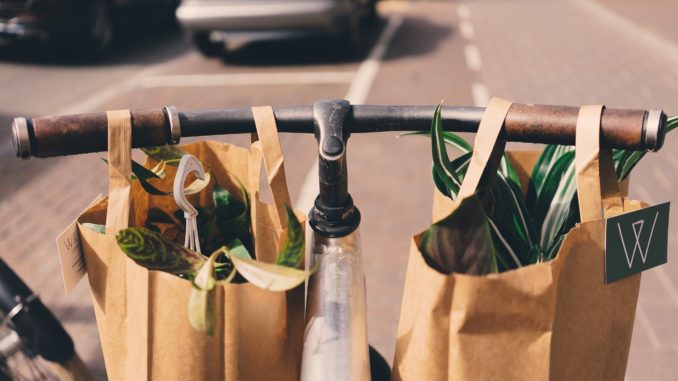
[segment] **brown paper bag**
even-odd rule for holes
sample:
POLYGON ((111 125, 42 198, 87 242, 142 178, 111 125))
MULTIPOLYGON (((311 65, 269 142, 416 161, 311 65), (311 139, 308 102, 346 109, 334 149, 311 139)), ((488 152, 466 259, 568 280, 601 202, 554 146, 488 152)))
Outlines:
MULTIPOLYGON (((299 374, 303 336, 304 291, 302 286, 287 292, 273 292, 261 289, 249 283, 220 285, 216 292, 217 327, 212 337, 197 331, 189 325, 187 310, 191 283, 168 273, 149 271, 129 259, 116 245, 115 234, 128 226, 143 226, 149 208, 159 208, 171 214, 178 209, 171 196, 151 196, 142 189, 138 182, 131 182, 131 124, 129 111, 109 112, 109 145, 110 191, 108 198, 85 211, 79 218, 79 223, 106 223, 106 235, 79 226, 108 376, 113 381, 179 380, 297 380, 299 374)), ((271 107, 253 108, 259 140, 248 149, 216 142, 201 142, 182 146, 184 150, 196 156, 210 167, 214 181, 235 195, 240 195, 239 181, 246 183, 252 202, 252 224, 256 258, 266 262, 274 262, 287 224, 283 205, 290 204, 280 144, 271 107), (258 201, 259 178, 263 158, 275 205, 269 205, 258 201)), ((211 197, 211 185, 208 189, 192 197, 191 202, 206 203, 211 197)), ((304 214, 296 213, 303 224, 304 214)))
MULTIPOLYGON (((576 176, 582 222, 569 232, 556 258, 551 261, 527 266, 507 272, 482 276, 457 274, 445 275, 428 266, 418 248, 421 233, 414 237, 411 246, 398 334, 393 373, 393 380, 624 380, 640 282, 640 274, 606 285, 604 281, 604 217, 639 209, 642 203, 621 198, 609 150, 598 150, 601 106, 584 106, 580 114, 577 127, 576 176)), ((493 99, 483 119, 477 136, 472 160, 460 191, 460 197, 474 193, 483 175, 497 173, 491 164, 504 150, 499 135, 510 102, 493 99)), ((436 191, 433 213, 436 222, 455 210, 456 204, 436 191)), ((518 173, 530 173, 535 161, 534 153, 509 155, 518 173)))

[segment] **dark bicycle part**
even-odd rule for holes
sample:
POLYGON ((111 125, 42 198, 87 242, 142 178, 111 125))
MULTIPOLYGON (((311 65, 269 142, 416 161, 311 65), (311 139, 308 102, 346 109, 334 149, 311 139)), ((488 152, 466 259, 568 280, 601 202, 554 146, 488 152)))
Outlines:
POLYGON ((319 194, 309 214, 309 223, 315 232, 326 237, 343 237, 354 231, 360 224, 360 211, 355 207, 348 191, 346 153, 347 144, 350 133, 344 126, 351 107, 347 100, 326 100, 314 103, 314 116, 315 136, 318 142, 319 162, 319 194))
POLYGON ((19 335, 24 343, 34 352, 50 362, 64 363, 72 359, 75 354, 73 341, 60 323, 54 316, 2 259, 0 259, 0 309, 5 317, 10 318, 13 328, 19 335))
MULTIPOLYGON (((106 113, 99 113, 64 116, 50 116, 31 119, 16 118, 12 125, 16 157, 48 157, 107 151, 107 124, 106 113)), ((134 130, 133 147, 148 147, 177 142, 179 137, 248 133, 255 132, 254 120, 250 108, 177 112, 173 106, 162 109, 134 110, 132 114, 134 130)), ((505 120, 505 138, 510 141, 574 145, 579 107, 513 104, 505 120)), ((663 144, 665 131, 666 115, 660 110, 634 110, 606 109, 602 115, 601 144, 607 148, 620 148, 632 150, 659 150, 663 144)), ((344 128, 350 133, 359 133, 389 131, 429 131, 435 106, 396 106, 356 105, 350 107, 344 128)), ((280 132, 303 133, 314 133, 314 106, 274 108, 277 126, 280 132)), ((445 106, 441 112, 445 130, 459 132, 476 132, 485 108, 445 106)))
POLYGON ((391 381, 391 369, 384 357, 374 348, 371 346, 369 346, 369 355, 371 375, 371 381, 391 381))

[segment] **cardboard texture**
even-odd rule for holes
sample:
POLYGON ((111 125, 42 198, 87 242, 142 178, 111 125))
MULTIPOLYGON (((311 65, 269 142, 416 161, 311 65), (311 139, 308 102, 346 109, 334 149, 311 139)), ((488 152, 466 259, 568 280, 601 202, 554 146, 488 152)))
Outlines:
MULTIPOLYGON (((116 245, 115 234, 128 226, 143 226, 149 208, 160 208, 171 214, 178 209, 172 196, 151 196, 135 181, 131 181, 130 153, 131 127, 129 112, 109 112, 109 157, 111 180, 109 197, 89 208, 80 216, 78 223, 106 223, 106 235, 79 227, 108 376, 109 380, 297 380, 299 375, 303 337, 304 290, 301 286, 287 292, 266 291, 248 283, 219 285, 216 291, 217 328, 213 337, 196 331, 189 324, 187 308, 192 283, 164 272, 149 271, 130 260, 116 245)), ((181 147, 208 165, 212 172, 212 180, 208 188, 188 198, 192 204, 207 205, 215 181, 235 195, 240 195, 240 182, 246 184, 252 203, 251 217, 257 259, 267 262, 275 261, 286 221, 283 205, 290 204, 279 141, 271 107, 253 108, 260 142, 256 142, 248 149, 211 141, 189 144, 181 147), (262 161, 264 161, 275 205, 260 202, 258 196, 262 161)), ((171 190, 175 169, 168 166, 167 176, 158 188, 171 190)), ((296 213, 304 225, 305 219, 303 213, 296 213)))
MULTIPOLYGON (((417 247, 422 233, 413 237, 406 276, 393 371, 393 380, 624 380, 640 283, 640 273, 606 286, 604 274, 604 217, 639 209, 642 203, 621 198, 612 164, 607 158, 609 151, 599 149, 600 106, 582 108, 578 122, 576 155, 577 183, 587 188, 580 188, 580 208, 590 210, 582 215, 583 221, 569 232, 554 260, 502 273, 479 276, 457 274, 445 275, 428 266, 417 247), (580 137, 589 143, 582 145, 580 137)), ((476 179, 493 169, 491 161, 502 153, 503 142, 497 140, 496 127, 502 125, 506 110, 506 101, 492 99, 476 139, 473 160, 479 164, 468 168, 476 172, 469 178, 476 179)), ((531 171, 539 152, 508 154, 522 182, 531 171)), ((435 190, 432 220, 441 220, 455 209, 455 203, 435 190)))

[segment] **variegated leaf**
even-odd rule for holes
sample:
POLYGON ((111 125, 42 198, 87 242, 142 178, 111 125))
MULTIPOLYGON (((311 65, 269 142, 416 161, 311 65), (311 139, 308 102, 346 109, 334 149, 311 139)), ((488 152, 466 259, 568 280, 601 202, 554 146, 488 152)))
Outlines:
POLYGON ((177 243, 165 239, 160 234, 144 228, 129 228, 120 231, 116 238, 118 245, 122 250, 126 254, 139 265, 151 270, 163 271, 186 278, 190 278, 205 262, 205 258, 201 255, 192 251, 177 243))

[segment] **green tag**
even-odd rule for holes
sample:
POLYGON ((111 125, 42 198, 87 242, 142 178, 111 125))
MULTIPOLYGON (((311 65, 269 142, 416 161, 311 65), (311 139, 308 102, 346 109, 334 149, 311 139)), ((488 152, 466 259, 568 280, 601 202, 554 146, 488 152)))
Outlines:
POLYGON ((605 249, 605 280, 608 284, 626 277, 666 263, 667 259, 669 212, 670 202, 667 202, 610 218, 606 220, 605 249))

